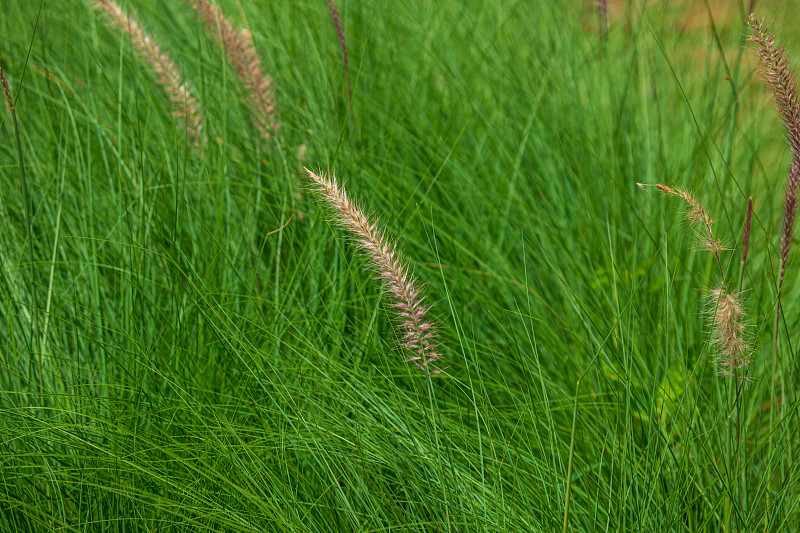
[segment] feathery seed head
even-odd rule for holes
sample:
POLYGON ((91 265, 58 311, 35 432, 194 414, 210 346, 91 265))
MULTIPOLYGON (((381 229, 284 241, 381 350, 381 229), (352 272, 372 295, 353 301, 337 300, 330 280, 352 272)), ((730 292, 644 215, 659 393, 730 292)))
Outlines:
POLYGON ((758 45, 757 52, 760 58, 763 71, 780 113, 786 126, 792 153, 792 164, 787 180, 787 186, 782 223, 780 256, 781 262, 781 269, 779 283, 779 293, 782 286, 791 245, 798 203, 797 190, 800 185, 800 107, 798 103, 797 84, 790 68, 785 49, 776 46, 774 35, 764 23, 751 14, 747 23, 753 32, 749 39, 758 45))
POLYGON ((428 376, 441 373, 444 369, 436 369, 433 365, 442 357, 436 346, 436 327, 427 316, 430 308, 425 302, 416 278, 412 275, 399 257, 395 245, 386 236, 384 231, 376 222, 372 222, 355 204, 333 177, 315 173, 306 168, 305 170, 312 183, 312 190, 330 206, 334 209, 336 219, 340 226, 352 234, 358 247, 363 251, 371 263, 376 277, 383 282, 384 291, 394 300, 391 304, 401 336, 401 346, 409 351, 410 356, 404 361, 413 363, 428 376))
POLYGON ((198 151, 206 144, 206 138, 204 132, 204 117, 189 85, 185 82, 177 65, 167 53, 162 51, 154 39, 143 30, 135 19, 125 13, 118 4, 111 0, 95 0, 95 8, 104 12, 108 20, 121 31, 129 35, 133 44, 144 60, 151 68, 156 77, 157 83, 161 85, 174 107, 173 115, 177 118, 198 151))
MULTIPOLYGON (((685 189, 675 188, 661 184, 654 184, 655 187, 666 194, 676 196, 682 198, 689 208, 684 215, 687 221, 691 224, 701 228, 699 236, 702 247, 716 255, 726 249, 720 241, 714 238, 713 231, 713 225, 716 221, 708 215, 707 211, 700 201, 692 194, 685 189)), ((637 185, 643 189, 649 185, 638 183, 637 185)))
POLYGON ((708 306, 712 332, 711 341, 717 352, 716 362, 719 375, 733 376, 743 380, 747 379, 747 370, 750 364, 751 347, 746 337, 746 327, 744 323, 744 311, 739 297, 728 292, 723 287, 710 291, 708 299, 708 306))
MULTIPOLYGON (((690 193, 684 189, 676 188, 661 184, 654 184, 656 188, 669 195, 677 196, 681 198, 688 204, 689 208, 685 216, 690 223, 696 226, 700 226, 699 236, 702 247, 714 254, 724 284, 725 276, 720 254, 725 248, 720 241, 715 239, 713 233, 713 225, 715 221, 710 218, 704 206, 690 193)), ((638 183, 637 185, 643 189, 649 185, 638 183)))
POLYGON ((246 102, 253 112, 251 119, 252 123, 263 139, 269 139, 278 127, 275 115, 276 111, 274 104, 272 80, 264 73, 261 62, 256 52, 252 37, 248 29, 236 30, 224 16, 219 6, 212 5, 208 0, 195 0, 195 5, 198 13, 214 36, 217 41, 224 49, 229 62, 242 82, 246 91, 246 102))
POLYGON ((761 65, 780 113, 786 126, 792 153, 792 164, 787 179, 787 186, 782 223, 780 255, 781 266, 777 294, 773 363, 777 361, 778 338, 781 312, 781 301, 782 288, 792 241, 798 202, 797 194, 800 183, 800 110, 795 79, 791 71, 784 48, 776 47, 774 36, 765 25, 751 14, 747 23, 753 31, 750 40, 758 45, 757 52, 761 60, 761 65))
POLYGON ((784 48, 776 46, 774 34, 769 31, 769 27, 757 19, 751 14, 747 22, 753 32, 748 39, 758 45, 757 52, 761 61, 761 66, 779 110, 786 125, 793 152, 796 157, 800 152, 800 108, 798 104, 797 85, 789 64, 784 48))

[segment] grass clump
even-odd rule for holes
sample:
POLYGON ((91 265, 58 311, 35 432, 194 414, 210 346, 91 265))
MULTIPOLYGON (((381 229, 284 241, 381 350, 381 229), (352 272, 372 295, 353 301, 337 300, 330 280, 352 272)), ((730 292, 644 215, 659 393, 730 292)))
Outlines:
MULTIPOLYGON (((392 4, 345 2, 317 2, 288 3, 222 0, 202 3, 132 0, 118 3, 180 71, 170 79, 191 89, 208 140, 197 158, 187 122, 124 21, 116 25, 90 2, 18 2, 4 4, 0 58, 19 120, 19 143, 7 108, 0 120, 0 467, 0 531, 791 531, 800 528, 795 338, 797 270, 786 255, 777 356, 771 359, 779 280, 784 175, 775 180, 773 169, 790 169, 792 156, 755 76, 756 56, 747 52, 744 4, 691 2, 483 3, 392 4), (665 183, 695 219, 701 246, 688 246, 677 215, 640 193, 633 183, 665 183), (316 217, 315 198, 342 223, 358 251, 316 217), (353 78, 352 127, 345 116, 342 41, 353 78), (331 174, 301 172, 311 162, 347 177, 347 194, 331 174), (312 184, 314 195, 293 195, 299 179, 312 184), (755 206, 743 228, 743 208, 752 194, 755 206), (257 56, 260 75, 248 81, 251 62, 257 56), (353 199, 380 212, 367 217, 353 199), (20 181, 19 147, 28 187, 20 181), (425 376, 447 366, 446 378, 425 376)), ((783 2, 763 0, 757 5, 779 21, 788 51, 796 48, 797 13, 783 2)))

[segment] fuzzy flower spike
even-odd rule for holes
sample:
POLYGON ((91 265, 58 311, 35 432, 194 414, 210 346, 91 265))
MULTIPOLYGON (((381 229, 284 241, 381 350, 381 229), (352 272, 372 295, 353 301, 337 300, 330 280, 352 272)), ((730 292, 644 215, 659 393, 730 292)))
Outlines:
POLYGON ((780 257, 781 265, 776 306, 775 335, 773 358, 773 364, 777 364, 777 350, 780 319, 782 286, 784 279, 790 251, 798 206, 798 186, 800 186, 800 109, 797 91, 797 84, 790 67, 785 49, 777 46, 775 42, 775 36, 763 22, 758 20, 751 14, 747 22, 753 32, 749 39, 758 46, 756 50, 766 79, 786 127, 792 155, 792 161, 787 180, 787 185, 782 222, 780 257))
MULTIPOLYGON (((661 184, 655 184, 654 187, 668 195, 676 196, 684 200, 688 207, 685 217, 688 222, 699 229, 699 235, 702 247, 714 254, 724 283, 724 273, 720 256, 720 252, 724 250, 722 243, 714 237, 713 230, 713 225, 715 220, 710 217, 706 209, 703 205, 693 194, 686 190, 661 184)), ((649 186, 648 184, 638 183, 637 185, 643 189, 649 186)))
MULTIPOLYGON (((718 374, 733 377, 742 380, 746 380, 752 351, 746 337, 745 315, 739 294, 728 290, 725 281, 725 276, 720 254, 725 249, 715 237, 713 230, 714 220, 710 217, 706 208, 693 194, 687 190, 656 183, 654 187, 665 194, 681 198, 688 207, 685 217, 689 223, 697 228, 703 248, 713 253, 720 271, 721 279, 719 288, 710 291, 707 302, 711 333, 711 343, 716 352, 716 365, 718 374)), ((752 214, 752 200, 748 205, 742 265, 746 259, 750 233, 750 218, 752 214)), ((648 185, 639 183, 639 187, 644 188, 648 185)))
POLYGON ((405 361, 414 364, 429 376, 443 372, 443 368, 434 369, 435 364, 441 357, 435 343, 436 333, 434 323, 426 316, 431 307, 426 304, 417 281, 397 254, 396 245, 387 238, 384 231, 376 222, 372 222, 355 204, 333 177, 315 173, 305 168, 314 192, 334 210, 336 219, 340 226, 352 234, 358 247, 363 251, 372 264, 377 279, 383 283, 385 293, 393 300, 392 306, 401 336, 401 346, 411 354, 405 361))
POLYGON ((723 288, 718 288, 710 292, 708 301, 711 324, 711 341, 716 350, 717 355, 716 362, 718 374, 728 376, 735 377, 740 380, 746 380, 752 351, 750 344, 746 337, 746 327, 744 323, 745 314, 740 299, 723 288))
POLYGON ((165 52, 150 35, 146 33, 135 19, 125 13, 120 6, 111 0, 94 0, 95 8, 103 12, 109 22, 119 30, 129 35, 134 46, 155 75, 158 84, 161 85, 174 107, 174 116, 185 129, 188 137, 198 152, 202 149, 206 142, 204 131, 204 118, 197 100, 193 95, 192 89, 188 83, 184 80, 181 72, 174 60, 165 52))
POLYGON ((775 45, 775 37, 763 23, 751 15, 747 23, 753 31, 750 40, 758 45, 757 52, 760 58, 763 71, 780 113, 786 126, 792 154, 792 163, 787 179, 787 187, 782 224, 780 256, 781 264, 779 287, 782 286, 791 244, 798 204, 797 191, 800 181, 800 110, 795 79, 790 69, 785 50, 775 45))
POLYGON ((272 79, 265 74, 259 57, 256 52, 252 37, 248 29, 237 30, 223 14, 219 7, 206 0, 196 0, 195 4, 198 13, 224 50, 229 62, 244 86, 246 93, 246 101, 251 111, 251 121, 263 140, 271 138, 278 125, 274 100, 272 79))

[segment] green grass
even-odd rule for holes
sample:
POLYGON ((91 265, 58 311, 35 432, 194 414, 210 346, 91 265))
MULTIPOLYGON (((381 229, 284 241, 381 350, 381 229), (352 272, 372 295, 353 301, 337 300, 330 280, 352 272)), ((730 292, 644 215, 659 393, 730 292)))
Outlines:
MULTIPOLYGON (((11 115, 4 106, 0 127, 0 525, 2 531, 792 531, 800 528, 799 375, 795 356, 800 290, 793 253, 783 291, 784 310, 777 366, 772 365, 772 343, 782 196, 790 159, 780 121, 755 70, 755 55, 743 41, 745 1, 711 29, 704 3, 615 2, 607 41, 590 2, 338 2, 348 40, 353 84, 353 132, 349 123, 346 82, 327 2, 220 1, 237 25, 245 15, 266 68, 276 82, 281 131, 272 145, 260 143, 249 122, 240 86, 218 47, 184 1, 128 0, 124 4, 178 61, 206 110, 211 143, 199 159, 172 120, 169 104, 126 38, 106 26, 86 1, 2 1, 0 60, 15 96, 32 211, 27 221, 11 115), (365 209, 379 216, 428 290, 447 355, 448 373, 428 381, 403 361, 390 313, 362 258, 303 187, 301 167, 332 169, 365 209), (731 250, 722 255, 727 276, 739 283, 739 245, 748 195, 755 201, 751 252, 743 283, 755 347, 752 381, 739 398, 744 464, 736 464, 736 417, 730 380, 716 376, 704 312, 703 291, 720 283, 714 260, 687 231, 676 201, 635 187, 638 181, 690 187, 708 207, 731 250), (683 22, 691 14, 705 23, 699 28, 683 22)), ((776 0, 756 5, 800 62, 800 12, 776 0)))

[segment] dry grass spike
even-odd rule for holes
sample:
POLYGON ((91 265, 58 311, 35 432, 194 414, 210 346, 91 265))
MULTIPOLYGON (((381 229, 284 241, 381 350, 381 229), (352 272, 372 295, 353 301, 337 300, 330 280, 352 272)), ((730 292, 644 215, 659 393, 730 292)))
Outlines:
POLYGON ((346 38, 342 21, 340 14, 333 0, 327 0, 330 16, 336 32, 342 56, 348 93, 348 98, 350 125, 352 134, 353 125, 352 92, 349 64, 349 58, 346 38))
POLYGON ((246 101, 253 113, 251 120, 262 139, 269 139, 278 127, 274 101, 272 80, 265 74, 260 60, 256 52, 252 37, 248 29, 236 30, 224 16, 220 8, 206 0, 195 0, 194 3, 198 13, 217 41, 224 49, 229 62, 242 82, 246 91, 246 101))
POLYGON ((383 229, 359 209, 333 177, 314 173, 306 168, 305 170, 312 183, 312 190, 334 210, 338 223, 353 235, 357 245, 365 254, 372 264, 377 278, 383 282, 385 292, 393 299, 392 306, 402 338, 402 347, 409 351, 410 355, 405 361, 410 362, 430 376, 443 372, 444 368, 434 368, 441 356, 435 344, 436 333, 434 324, 427 316, 429 310, 417 281, 404 264, 397 253, 396 245, 387 238, 383 229))
POLYGON ((710 292, 708 302, 712 333, 711 340, 717 351, 716 363, 718 374, 721 375, 734 377, 740 380, 746 380, 750 361, 751 347, 745 336, 744 311, 739 297, 721 287, 710 292))
POLYGON ((130 36, 133 44, 144 60, 151 68, 155 75, 157 80, 169 98, 174 107, 174 115, 185 129, 188 136, 195 148, 199 150, 205 145, 206 141, 204 130, 204 118, 197 100, 193 95, 191 88, 184 79, 179 69, 170 56, 161 49, 153 38, 143 30, 136 20, 124 12, 119 5, 111 0, 95 0, 95 8, 105 13, 108 19, 116 28, 130 36))
POLYGON ((798 205, 798 186, 800 186, 800 107, 798 103, 797 84, 790 68, 785 49, 775 45, 775 36, 763 22, 758 20, 751 14, 747 22, 753 32, 749 39, 758 46, 757 50, 763 71, 786 127, 792 154, 792 162, 787 179, 787 185, 782 222, 780 256, 781 266, 778 284, 775 326, 774 357, 773 364, 777 364, 777 349, 780 318, 782 288, 791 247, 798 205))
POLYGON ((14 111, 15 108, 14 103, 8 83, 0 64, 0 80, 2 84, 5 96, 11 111, 14 111))
MULTIPOLYGON (((654 187, 667 194, 682 198, 688 206, 685 216, 689 223, 700 227, 700 238, 703 248, 713 253, 717 261, 720 272, 722 276, 723 282, 725 277, 720 256, 720 252, 725 249, 721 242, 714 237, 713 230, 713 225, 715 221, 708 214, 707 210, 695 196, 686 190, 661 184, 655 184, 654 187)), ((636 183, 642 189, 649 186, 648 184, 636 183)))

